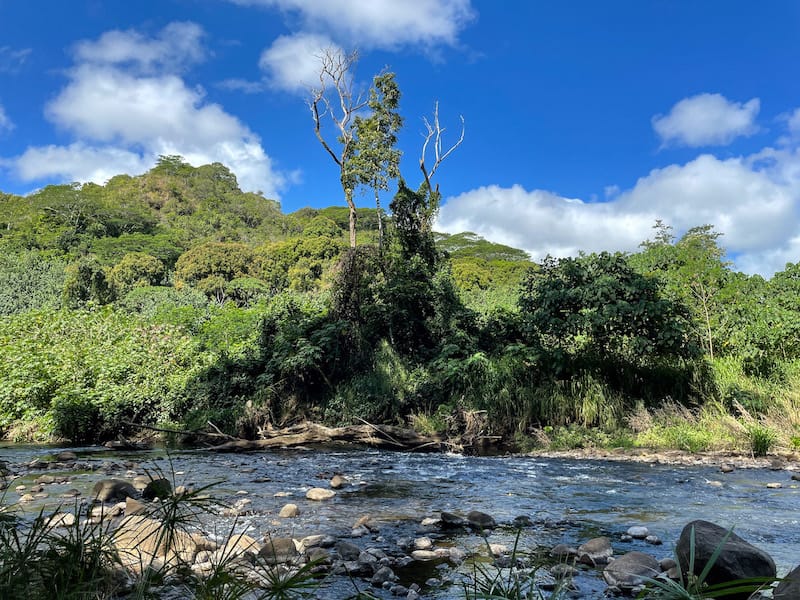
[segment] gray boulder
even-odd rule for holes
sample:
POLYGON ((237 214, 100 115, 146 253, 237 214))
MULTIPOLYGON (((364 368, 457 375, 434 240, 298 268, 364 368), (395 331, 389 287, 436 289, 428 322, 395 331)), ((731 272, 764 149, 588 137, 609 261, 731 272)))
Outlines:
POLYGON ((259 555, 263 558, 266 563, 272 565, 283 564, 291 562, 299 553, 292 539, 279 537, 269 537, 259 551, 259 555))
POLYGON ((626 591, 638 588, 646 583, 646 578, 654 578, 660 571, 658 562, 651 555, 636 551, 631 551, 608 564, 603 571, 603 577, 608 585, 626 591))
POLYGON ((128 497, 135 498, 139 495, 136 489, 129 483, 122 480, 111 479, 98 481, 93 488, 92 498, 98 501, 111 503, 124 502, 128 497))
POLYGON ((480 511, 473 510, 468 513, 467 520, 470 526, 478 530, 489 529, 493 529, 497 527, 495 519, 491 516, 480 511))
POLYGON ((613 550, 610 540, 606 537, 600 537, 591 539, 577 548, 578 562, 591 566, 595 566, 607 563, 609 558, 613 555, 613 550))
POLYGON ((797 600, 800 596, 800 566, 797 566, 783 578, 783 580, 778 584, 773 593, 773 600, 797 600))
MULTIPOLYGON (((734 533, 730 533, 721 552, 709 571, 706 581, 709 585, 725 583, 739 579, 758 577, 776 577, 776 567, 774 561, 767 553, 752 545, 734 533)), ((699 575, 705 568, 716 549, 723 541, 729 530, 708 521, 696 520, 686 525, 681 534, 675 550, 677 561, 686 572, 690 563, 690 542, 693 530, 695 539, 694 546, 694 574, 699 575)), ((742 594, 726 596, 732 600, 746 600, 750 594, 743 592, 742 594)))

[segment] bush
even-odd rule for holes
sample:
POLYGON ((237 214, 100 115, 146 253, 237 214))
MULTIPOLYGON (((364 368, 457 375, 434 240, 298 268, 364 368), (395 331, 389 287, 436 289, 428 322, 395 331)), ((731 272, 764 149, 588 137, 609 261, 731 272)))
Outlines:
POLYGON ((765 456, 776 446, 778 439, 778 434, 772 429, 764 425, 757 423, 749 424, 746 429, 749 441, 751 451, 754 456, 765 456))

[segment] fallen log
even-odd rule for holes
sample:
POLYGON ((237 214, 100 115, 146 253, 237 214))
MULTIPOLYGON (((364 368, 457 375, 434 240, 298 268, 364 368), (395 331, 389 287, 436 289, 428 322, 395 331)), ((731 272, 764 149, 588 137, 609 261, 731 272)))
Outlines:
POLYGON ((335 443, 339 442, 366 445, 377 448, 404 451, 439 452, 447 445, 439 436, 423 436, 413 430, 389 425, 375 425, 368 423, 339 427, 328 427, 315 423, 307 422, 300 424, 278 429, 270 427, 261 432, 262 438, 254 440, 236 439, 208 448, 216 452, 242 452, 314 444, 335 443))

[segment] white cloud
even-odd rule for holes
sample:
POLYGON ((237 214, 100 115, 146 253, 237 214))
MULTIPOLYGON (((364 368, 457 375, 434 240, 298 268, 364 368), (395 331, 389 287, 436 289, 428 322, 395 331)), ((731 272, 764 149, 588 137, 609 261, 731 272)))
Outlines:
POLYGON ((338 52, 344 52, 341 48, 334 44, 327 36, 307 33, 301 33, 293 35, 278 37, 271 46, 262 52, 259 62, 259 66, 265 73, 270 85, 285 90, 295 92, 304 92, 319 85, 319 76, 321 65, 320 57, 327 50, 338 52))
POLYGON ((31 147, 15 160, 15 167, 19 176, 26 181, 34 181, 55 176, 70 181, 103 183, 115 175, 123 173, 132 174, 144 172, 152 166, 151 161, 137 153, 114 147, 92 147, 80 142, 66 146, 57 146, 31 147))
POLYGON ((140 173, 150 168, 161 154, 180 154, 193 165, 220 161, 235 173, 243 190, 261 190, 266 195, 276 199, 287 182, 286 176, 275 170, 257 135, 218 104, 207 102, 203 90, 190 87, 173 71, 200 59, 204 52, 199 43, 203 32, 195 24, 178 23, 169 25, 152 39, 135 32, 108 32, 95 41, 82 42, 77 47, 78 64, 68 72, 69 82, 46 107, 45 114, 50 121, 73 136, 74 142, 68 145, 29 148, 13 161, 6 161, 22 180, 31 181, 50 178, 102 182, 117 173, 140 173))
POLYGON ((3 106, 0 104, 0 133, 4 131, 9 131, 14 128, 14 124, 7 115, 3 106))
POLYGON ((755 124, 755 119, 760 109, 760 99, 754 98, 745 103, 739 103, 730 101, 720 94, 710 94, 706 93, 683 99, 673 106, 669 114, 655 116, 652 121, 653 127, 664 145, 684 145, 692 147, 729 144, 735 137, 753 135, 758 129, 755 124))
POLYGON ((635 251, 639 243, 651 236, 651 227, 657 218, 673 226, 679 235, 695 225, 712 224, 723 235, 721 243, 736 260, 736 268, 768 275, 783 268, 785 261, 800 261, 800 215, 797 208, 800 200, 800 154, 771 151, 765 155, 725 160, 705 154, 684 165, 672 165, 652 172, 609 202, 587 203, 540 190, 528 191, 519 186, 508 188, 489 186, 470 191, 448 200, 441 209, 437 229, 446 232, 473 231, 489 239, 525 249, 536 261, 548 254, 559 257, 576 255, 580 251, 635 251))
POLYGON ((195 63, 201 62, 205 56, 205 51, 202 45, 203 31, 199 25, 189 22, 174 22, 169 24, 153 37, 149 38, 134 30, 123 31, 115 30, 104 33, 97 41, 84 40, 76 45, 75 56, 79 62, 94 65, 109 65, 132 68, 144 72, 152 72, 158 70, 176 71, 195 63))
POLYGON ((476 16, 469 0, 371 0, 367 2, 360 0, 231 0, 238 4, 276 8, 299 16, 308 31, 325 31, 348 45, 387 49, 393 49, 405 45, 417 45, 429 47, 441 44, 453 45, 457 42, 459 33, 476 16))

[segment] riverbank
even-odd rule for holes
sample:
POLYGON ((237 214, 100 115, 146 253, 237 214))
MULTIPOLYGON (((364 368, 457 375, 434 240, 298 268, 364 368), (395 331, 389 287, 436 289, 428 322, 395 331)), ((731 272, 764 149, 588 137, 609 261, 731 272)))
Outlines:
POLYGON ((595 448, 586 449, 558 450, 539 450, 525 453, 526 456, 542 458, 552 458, 582 460, 596 460, 653 464, 660 465, 685 466, 732 467, 736 469, 764 469, 768 470, 800 472, 800 452, 781 452, 761 457, 755 457, 728 451, 718 451, 693 453, 680 450, 663 450, 643 448, 630 449, 624 448, 611 449, 595 448))

